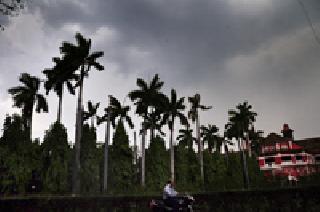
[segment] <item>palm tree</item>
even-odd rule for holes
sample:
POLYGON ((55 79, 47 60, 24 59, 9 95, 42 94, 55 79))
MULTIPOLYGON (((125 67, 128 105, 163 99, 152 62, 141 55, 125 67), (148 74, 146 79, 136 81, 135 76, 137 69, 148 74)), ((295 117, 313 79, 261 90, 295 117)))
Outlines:
POLYGON ((177 96, 176 92, 173 88, 171 91, 171 99, 166 98, 168 99, 165 105, 165 109, 163 118, 163 122, 168 124, 168 127, 170 131, 170 142, 169 140, 170 151, 171 161, 170 159, 171 175, 171 179, 173 182, 175 178, 174 165, 174 149, 173 138, 175 119, 179 118, 181 124, 184 125, 188 125, 188 121, 186 117, 182 112, 185 108, 184 101, 184 97, 178 99, 177 96))
POLYGON ((202 125, 200 129, 201 131, 200 135, 201 135, 203 143, 204 142, 206 141, 208 144, 209 153, 210 151, 211 153, 214 147, 218 153, 219 153, 221 145, 222 145, 222 141, 220 137, 217 134, 219 130, 217 126, 209 124, 207 127, 202 125))
POLYGON ((252 111, 252 106, 248 104, 247 100, 245 102, 241 104, 241 103, 236 106, 236 110, 230 110, 228 111, 229 117, 229 133, 230 133, 229 137, 234 136, 238 141, 239 150, 243 166, 244 185, 246 189, 247 188, 249 187, 249 179, 247 166, 245 153, 243 148, 240 147, 243 146, 244 133, 249 133, 249 126, 253 126, 254 121, 255 122, 257 114, 256 112, 252 111))
MULTIPOLYGON (((150 83, 148 83, 142 79, 140 78, 137 79, 137 83, 138 89, 129 92, 129 96, 131 100, 135 102, 136 108, 136 113, 140 115, 144 120, 143 123, 144 123, 146 122, 148 114, 148 108, 150 107, 154 107, 152 108, 158 107, 163 104, 165 97, 165 95, 161 93, 161 89, 164 83, 162 80, 161 82, 157 73, 153 78, 150 83)), ((145 186, 145 139, 146 129, 144 125, 144 124, 142 124, 142 151, 141 174, 141 182, 142 186, 145 186)), ((153 127, 151 127, 151 134, 153 134, 153 127)))
POLYGON ((256 112, 252 111, 252 105, 249 105, 247 101, 246 101, 241 104, 241 103, 236 106, 236 110, 230 110, 228 111, 229 117, 229 124, 230 122, 231 126, 234 126, 236 130, 236 136, 237 138, 242 137, 244 133, 249 131, 249 126, 250 126, 255 122, 257 114, 256 112))
POLYGON ((199 109, 202 110, 208 110, 212 108, 212 106, 205 106, 200 104, 200 100, 201 100, 200 94, 196 94, 192 97, 189 97, 188 99, 191 104, 191 108, 189 112, 188 113, 188 118, 191 118, 192 122, 195 123, 196 123, 196 135, 198 146, 198 150, 200 166, 200 170, 202 183, 204 183, 204 179, 203 160, 203 148, 202 143, 200 140, 200 126, 199 109))
POLYGON ((88 110, 89 111, 83 111, 83 121, 85 121, 90 118, 91 118, 91 126, 93 129, 94 125, 94 118, 95 118, 97 113, 97 109, 98 109, 100 104, 99 102, 95 104, 94 104, 90 101, 89 100, 87 104, 88 110))
POLYGON ((115 127, 116 119, 119 118, 119 121, 123 122, 124 119, 128 124, 131 129, 134 127, 133 123, 128 113, 130 109, 130 106, 126 106, 122 105, 121 104, 116 98, 110 95, 109 96, 109 104, 107 108, 105 110, 105 115, 101 117, 97 117, 97 124, 99 125, 103 122, 107 122, 106 128, 105 141, 105 152, 104 159, 105 157, 104 166, 104 189, 105 193, 107 191, 108 167, 108 146, 110 142, 110 123, 112 123, 112 126, 115 127))
POLYGON ((230 125, 231 124, 225 124, 224 131, 224 137, 223 142, 225 157, 226 164, 228 169, 229 165, 229 156, 228 145, 234 145, 232 141, 233 140, 228 140, 233 138, 234 131, 230 125))
POLYGON ((75 95, 75 90, 72 81, 76 81, 78 80, 78 76, 77 74, 66 70, 71 69, 70 64, 66 59, 62 60, 58 57, 54 57, 52 61, 56 64, 55 65, 52 69, 46 69, 42 72, 46 75, 47 80, 45 82, 44 86, 46 90, 46 94, 48 95, 50 91, 50 90, 54 90, 57 95, 59 99, 58 109, 57 116, 57 122, 59 122, 60 124, 62 112, 62 99, 64 88, 65 84, 66 85, 70 94, 75 95))
POLYGON ((238 146, 240 150, 241 144, 240 139, 244 139, 244 134, 249 132, 249 126, 253 126, 254 121, 255 123, 255 118, 258 114, 253 111, 250 110, 252 110, 252 106, 248 104, 247 100, 245 102, 241 104, 241 103, 236 106, 236 110, 229 110, 228 113, 229 117, 229 121, 227 125, 228 131, 228 137, 230 138, 235 137, 238 141, 238 146))
POLYGON ((26 129, 28 129, 29 133, 29 138, 32 139, 32 119, 34 106, 36 106, 36 112, 40 113, 41 111, 46 112, 48 112, 48 106, 47 102, 45 98, 42 94, 38 93, 39 91, 40 83, 40 79, 34 76, 32 76, 27 73, 22 73, 19 78, 19 81, 24 85, 14 87, 9 89, 8 92, 12 95, 15 107, 22 108, 22 115, 24 119, 26 129))
POLYGON ((104 70, 104 66, 103 66, 95 60, 101 57, 105 54, 101 51, 90 53, 91 45, 91 39, 85 39, 80 33, 76 33, 75 37, 76 41, 76 45, 68 42, 64 42, 60 48, 60 50, 63 55, 63 59, 70 62, 72 69, 68 70, 68 72, 76 72, 80 67, 80 72, 78 82, 77 80, 76 86, 79 87, 77 104, 76 121, 75 144, 75 161, 73 171, 73 184, 72 188, 73 193, 79 193, 80 189, 80 180, 79 176, 80 166, 80 143, 82 131, 82 113, 83 85, 84 77, 88 77, 88 74, 92 66, 99 71, 104 70))
POLYGON ((154 137, 155 131, 157 131, 163 136, 165 136, 165 134, 162 130, 162 126, 164 125, 162 118, 162 114, 163 112, 161 108, 161 110, 158 108, 154 108, 156 109, 147 114, 147 116, 143 123, 145 130, 150 130, 150 142, 152 141, 154 137))
MULTIPOLYGON (((129 92, 129 96, 132 101, 135 101, 135 105, 137 106, 136 111, 136 113, 143 117, 145 119, 147 119, 147 116, 152 113, 155 113, 155 115, 159 115, 158 114, 164 106, 166 98, 166 96, 160 91, 164 83, 165 82, 161 81, 157 73, 155 75, 149 84, 142 79, 140 78, 137 79, 137 86, 140 88, 129 92), (150 112, 147 110, 151 108, 150 112)), ((151 126, 151 135, 154 135, 153 129, 151 126)), ((151 136, 152 139, 155 136, 151 136)), ((152 116, 151 114, 150 117, 152 116)))
POLYGON ((104 122, 106 122, 105 129, 105 137, 104 154, 104 166, 103 185, 103 191, 106 192, 107 192, 108 186, 108 158, 109 150, 110 130, 111 116, 112 116, 111 112, 110 95, 108 97, 108 106, 109 107, 105 108, 105 115, 101 117, 97 116, 97 125, 99 125, 104 122))
POLYGON ((124 119, 132 130, 134 127, 134 125, 132 121, 130 115, 129 117, 128 113, 130 110, 130 106, 121 105, 121 104, 115 97, 111 96, 110 97, 110 103, 111 115, 111 122, 114 128, 115 126, 116 120, 117 118, 124 123, 124 119))
POLYGON ((193 130, 188 127, 185 129, 179 129, 179 134, 176 139, 185 146, 186 146, 190 149, 194 148, 193 147, 193 142, 196 141, 196 138, 192 136, 193 130))

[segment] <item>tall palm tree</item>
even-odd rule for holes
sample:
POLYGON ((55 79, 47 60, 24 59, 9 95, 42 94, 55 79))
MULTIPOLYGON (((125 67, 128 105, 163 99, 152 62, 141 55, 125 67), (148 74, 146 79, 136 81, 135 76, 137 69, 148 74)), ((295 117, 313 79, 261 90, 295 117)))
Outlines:
POLYGON ((185 146, 186 146, 190 149, 194 148, 193 147, 193 142, 196 141, 196 138, 192 136, 193 131, 191 128, 190 130, 188 126, 186 129, 179 129, 179 134, 176 139, 185 146))
POLYGON ((224 129, 224 135, 223 135, 224 137, 223 142, 225 157, 226 163, 228 168, 229 166, 229 156, 228 145, 234 145, 233 141, 232 143, 232 139, 234 136, 233 137, 234 133, 235 135, 234 130, 230 124, 225 124, 224 129))
POLYGON ((60 48, 60 50, 63 55, 63 59, 70 62, 72 69, 68 70, 68 72, 76 72, 80 67, 80 72, 78 82, 77 80, 76 86, 79 87, 78 92, 76 119, 75 145, 75 161, 73 171, 73 184, 72 189, 73 193, 80 193, 80 180, 79 176, 80 166, 80 143, 82 131, 82 112, 83 104, 82 106, 83 92, 83 87, 84 77, 88 77, 88 74, 92 66, 99 71, 104 70, 104 67, 100 63, 96 61, 98 58, 102 57, 104 53, 101 51, 90 53, 91 45, 91 39, 87 39, 83 37, 80 33, 76 33, 75 37, 76 41, 76 45, 68 42, 64 42, 60 48))
POLYGON ((130 106, 121 105, 121 103, 114 97, 110 95, 109 96, 109 104, 107 108, 105 110, 105 114, 101 117, 97 117, 97 123, 98 125, 102 123, 102 122, 106 122, 107 123, 106 127, 105 140, 105 152, 104 173, 104 189, 105 193, 107 191, 108 167, 108 146, 110 142, 110 123, 112 123, 112 126, 115 127, 116 120, 119 119, 120 122, 126 121, 131 129, 135 126, 134 125, 128 113, 130 109, 130 106))
POLYGON ((204 142, 206 141, 208 144, 208 148, 211 153, 214 147, 219 153, 222 143, 222 139, 217 134, 219 130, 217 126, 209 124, 208 126, 204 126, 202 125, 200 129, 201 131, 200 135, 201 135, 203 143, 204 142))
MULTIPOLYGON (((164 106, 166 98, 166 97, 161 91, 161 89, 164 83, 165 82, 161 81, 157 73, 155 75, 151 81, 151 82, 147 83, 147 82, 140 78, 137 79, 137 85, 139 88, 130 92, 129 91, 129 96, 132 101, 135 101, 135 105, 137 106, 136 111, 136 113, 143 117, 146 120, 148 115, 153 113, 156 115, 158 115, 164 106)), ((150 130, 152 136, 154 133, 152 128, 152 126, 150 130)), ((150 116, 152 118, 153 118, 151 114, 150 116)))
POLYGON ((242 137, 244 133, 249 131, 249 126, 253 125, 254 121, 255 122, 257 114, 256 112, 252 111, 252 105, 248 104, 248 102, 246 101, 241 104, 241 103, 236 106, 236 110, 231 109, 231 110, 228 111, 229 118, 229 122, 231 125, 231 126, 235 127, 236 135, 237 138, 242 137))
POLYGON ((94 104, 90 101, 88 101, 87 106, 88 110, 87 111, 83 111, 83 121, 85 121, 90 118, 91 118, 91 127, 93 128, 94 126, 94 122, 95 118, 97 115, 97 109, 99 108, 100 104, 99 102, 95 104, 94 104))
POLYGON ((253 126, 253 124, 257 115, 258 114, 253 111, 252 110, 252 106, 248 104, 247 100, 245 102, 241 104, 241 103, 237 105, 235 110, 233 109, 229 110, 228 113, 229 117, 229 121, 227 125, 228 131, 228 137, 231 138, 236 138, 238 142, 238 148, 240 149, 242 144, 241 143, 241 139, 245 138, 244 137, 244 134, 249 132, 249 126, 253 126))
POLYGON ((175 178, 174 165, 174 148, 173 139, 175 119, 179 118, 181 124, 184 125, 188 125, 188 122, 187 117, 181 112, 186 109, 185 108, 184 101, 184 97, 182 97, 178 99, 177 96, 176 92, 173 88, 171 91, 171 99, 167 98, 167 103, 166 101, 163 119, 163 122, 168 124, 168 126, 170 133, 170 142, 169 140, 170 151, 171 161, 170 159, 171 175, 171 179, 173 182, 175 178))
POLYGON ((198 146, 198 151, 200 166, 200 171, 202 183, 204 183, 204 179, 203 160, 203 146, 201 141, 200 140, 200 123, 199 110, 204 110, 202 111, 208 110, 212 108, 212 106, 209 106, 201 105, 200 102, 201 99, 200 94, 196 94, 192 97, 189 97, 188 99, 191 104, 191 108, 189 112, 188 113, 188 119, 189 117, 192 121, 192 122, 196 124, 196 135, 198 146))
POLYGON ((62 108, 62 99, 64 88, 65 84, 66 85, 70 94, 75 95, 75 90, 73 85, 72 82, 78 80, 78 75, 74 72, 70 71, 66 71, 69 69, 73 70, 73 68, 69 66, 71 64, 67 59, 63 59, 63 60, 57 57, 55 57, 52 59, 55 64, 53 68, 51 69, 46 69, 42 72, 46 75, 46 80, 44 86, 46 90, 46 94, 48 95, 50 91, 50 90, 54 90, 57 95, 59 99, 58 109, 57 114, 57 122, 61 122, 62 108))
MULTIPOLYGON (((161 93, 161 89, 164 83, 162 80, 161 82, 157 73, 153 78, 150 83, 148 83, 142 79, 140 78, 137 79, 137 83, 138 89, 129 92, 129 96, 131 100, 135 102, 136 108, 136 113, 140 115, 144 120, 143 123, 144 123, 146 122, 148 114, 148 108, 150 107, 154 107, 152 108, 158 107, 164 102, 165 96, 165 95, 161 93)), ((144 125, 144 124, 142 124, 142 151, 141 174, 141 182, 142 186, 145 186, 145 141, 146 129, 144 125)), ((153 129, 151 129, 151 134, 153 134, 153 129)))
POLYGON ((115 97, 111 96, 110 97, 110 102, 111 114, 112 114, 111 118, 111 122, 113 126, 114 127, 115 127, 116 119, 118 118, 124 123, 123 121, 126 121, 130 128, 132 129, 134 128, 134 124, 133 123, 130 116, 129 117, 128 113, 130 110, 130 106, 122 105, 121 104, 115 97))
POLYGON ((236 110, 230 110, 228 111, 229 117, 229 124, 228 122, 230 134, 238 140, 238 146, 240 151, 239 151, 241 158, 243 166, 243 170, 244 184, 245 188, 249 188, 249 179, 247 166, 246 157, 244 151, 244 149, 240 147, 243 146, 244 133, 249 133, 249 126, 253 126, 254 121, 255 122, 257 114, 256 112, 252 111, 252 106, 247 103, 249 102, 246 101, 241 104, 241 103, 236 106, 236 110))
POLYGON ((41 111, 46 112, 48 112, 48 106, 47 102, 45 98, 42 94, 39 93, 40 83, 40 79, 34 76, 32 76, 27 73, 22 73, 19 78, 19 81, 24 85, 13 87, 8 90, 9 94, 11 94, 13 98, 14 104, 14 106, 22 109, 22 115, 24 119, 25 125, 29 132, 29 136, 31 140, 32 138, 32 119, 34 106, 36 106, 36 112, 40 113, 41 111))
POLYGON ((163 137, 165 134, 162 130, 162 128, 164 124, 162 118, 163 111, 158 108, 155 108, 154 110, 147 114, 147 116, 143 123, 145 130, 150 130, 150 142, 152 141, 154 137, 155 131, 158 131, 163 137))
POLYGON ((97 125, 99 125, 104 122, 106 122, 105 129, 105 136, 104 155, 104 166, 103 185, 103 191, 106 192, 107 192, 108 188, 108 158, 109 152, 110 134, 110 130, 111 116, 112 116, 111 112, 110 95, 108 97, 108 105, 106 109, 105 107, 105 112, 104 116, 101 117, 97 116, 97 125))

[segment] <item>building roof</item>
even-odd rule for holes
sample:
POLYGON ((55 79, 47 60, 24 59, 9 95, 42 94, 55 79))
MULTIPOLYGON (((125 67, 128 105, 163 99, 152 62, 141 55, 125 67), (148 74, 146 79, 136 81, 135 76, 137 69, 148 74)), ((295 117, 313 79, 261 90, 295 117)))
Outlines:
POLYGON ((300 140, 297 140, 293 142, 303 147, 304 151, 315 154, 316 153, 320 153, 320 137, 317 137, 313 138, 308 138, 300 140))
POLYGON ((277 143, 285 142, 289 140, 290 140, 292 139, 284 138, 281 136, 275 133, 270 133, 267 137, 263 138, 262 137, 261 144, 264 145, 271 145, 277 143))
POLYGON ((289 138, 284 138, 281 136, 275 133, 270 133, 267 137, 262 139, 260 143, 262 148, 262 146, 267 146, 274 145, 277 143, 283 143, 292 140, 292 149, 288 150, 291 152, 304 151, 308 153, 316 154, 319 153, 320 155, 320 137, 310 138, 303 139, 299 140, 293 140, 289 138))

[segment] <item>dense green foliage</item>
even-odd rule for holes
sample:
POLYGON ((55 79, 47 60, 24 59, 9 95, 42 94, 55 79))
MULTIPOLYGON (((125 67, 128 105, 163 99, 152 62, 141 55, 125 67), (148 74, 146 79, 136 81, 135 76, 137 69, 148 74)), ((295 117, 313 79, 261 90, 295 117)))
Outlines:
POLYGON ((120 119, 117 125, 113 138, 113 143, 110 149, 109 172, 109 187, 111 192, 118 192, 116 193, 124 192, 128 192, 132 191, 133 187, 133 178, 134 174, 133 159, 133 155, 131 150, 129 147, 129 140, 122 121, 120 119))
POLYGON ((64 193, 69 191, 70 187, 70 182, 67 180, 70 179, 69 172, 70 149, 69 149, 66 129, 59 122, 55 122, 46 133, 44 139, 42 146, 42 162, 43 162, 41 174, 42 179, 43 183, 43 190, 47 192, 54 193, 64 193))
POLYGON ((101 156, 103 155, 99 155, 98 149, 96 147, 96 135, 95 128, 91 127, 87 124, 86 123, 83 127, 83 132, 81 142, 80 157, 81 163, 80 161, 81 167, 81 191, 84 193, 96 193, 100 191, 100 165, 101 156))
POLYGON ((205 190, 224 190, 229 182, 225 181, 227 173, 227 167, 224 159, 222 155, 216 153, 212 154, 207 150, 205 151, 204 152, 204 166, 205 174, 204 172, 205 182, 205 190))
POLYGON ((35 175, 35 173, 40 171, 40 167, 41 161, 39 157, 40 153, 40 147, 36 142, 32 143, 29 139, 28 135, 29 131, 24 128, 24 124, 21 117, 15 114, 12 116, 7 116, 5 120, 3 129, 4 129, 0 144, 0 168, 1 172, 0 179, 0 188, 1 193, 12 193, 25 192, 30 179, 35 175))
POLYGON ((178 190, 191 192, 189 191, 199 191, 201 182, 200 175, 200 171, 199 162, 195 153, 192 148, 189 147, 182 142, 176 148, 175 155, 176 161, 175 165, 176 169, 176 182, 178 190))
POLYGON ((151 141, 149 149, 146 152, 146 187, 151 191, 161 191, 163 187, 167 181, 170 177, 170 172, 169 153, 166 149, 165 146, 165 142, 161 137, 157 136, 151 141))
MULTIPOLYGON (((4 129, 0 144, 0 192, 6 194, 32 192, 57 193, 71 193, 71 175, 73 149, 68 144, 68 138, 66 130, 62 124, 56 122, 46 132, 42 143, 35 141, 31 142, 28 137, 28 132, 24 129, 24 125, 20 115, 7 116, 4 122, 4 129), (37 186, 32 190, 30 185, 37 186)), ((163 186, 170 177, 170 152, 165 146, 165 140, 158 135, 152 141, 146 152, 146 187, 142 188, 139 186, 136 167, 133 163, 133 152, 129 145, 129 139, 122 121, 119 119, 110 147, 109 170, 109 193, 132 193, 144 191, 161 192, 163 186)), ((191 137, 181 132, 183 136, 179 138, 179 143, 175 148, 176 185, 178 190, 182 192, 219 191, 243 188, 243 169, 239 153, 221 154, 217 151, 211 153, 208 148, 204 152, 204 187, 201 187, 200 169, 198 156, 190 144, 191 137)), ((103 183, 103 147, 96 147, 96 135, 95 128, 85 124, 83 128, 83 134, 81 142, 81 193, 100 193, 103 183)), ((272 179, 267 182, 259 169, 256 158, 247 156, 248 170, 250 181, 250 188, 258 188, 274 186, 285 186, 284 179, 272 179)), ((319 174, 314 176, 302 178, 300 184, 317 184, 319 180, 319 174)))

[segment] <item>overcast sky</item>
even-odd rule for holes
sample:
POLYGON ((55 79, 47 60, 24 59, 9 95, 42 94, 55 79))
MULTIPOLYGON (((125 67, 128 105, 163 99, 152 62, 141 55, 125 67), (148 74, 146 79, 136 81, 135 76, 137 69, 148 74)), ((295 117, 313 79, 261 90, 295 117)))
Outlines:
MULTIPOLYGON (((320 99, 320 46, 316 41, 302 9, 296 0, 137 0, 38 0, 33 0, 22 14, 13 18, 0 17, 1 22, 5 25, 5 30, 0 32, 0 117, 1 127, 6 114, 11 114, 20 110, 12 108, 12 101, 7 92, 8 88, 19 84, 18 75, 24 71, 43 79, 42 70, 54 66, 50 58, 59 56, 59 47, 63 41, 75 42, 74 36, 77 31, 92 39, 93 49, 104 51, 105 55, 100 61, 105 67, 105 71, 101 72, 92 71, 88 79, 84 83, 84 101, 101 102, 103 108, 107 102, 107 95, 111 94, 127 104, 131 104, 129 98, 125 98, 128 92, 136 87, 136 78, 141 77, 149 81, 156 72, 164 82, 164 92, 168 95, 171 88, 176 88, 178 96, 189 96, 199 93, 203 104, 213 106, 212 110, 201 113, 201 124, 216 124, 223 134, 223 128, 228 119, 227 112, 241 102, 248 100, 258 114, 256 128, 264 131, 266 135, 272 132, 280 133, 283 123, 288 123, 295 132, 295 138, 302 138, 320 136, 320 115, 319 111, 320 99)), ((58 98, 52 91, 48 97, 50 114, 34 114, 33 136, 43 139, 43 133, 56 118, 58 98)), ((76 98, 65 91, 62 120, 68 130, 69 140, 74 140, 76 98)), ((320 34, 320 0, 302 0, 319 36, 320 34)), ((98 139, 103 141, 103 126, 98 129, 98 139)), ((137 117, 135 121, 139 128, 137 117)), ((104 111, 100 108, 100 115, 104 111)))

